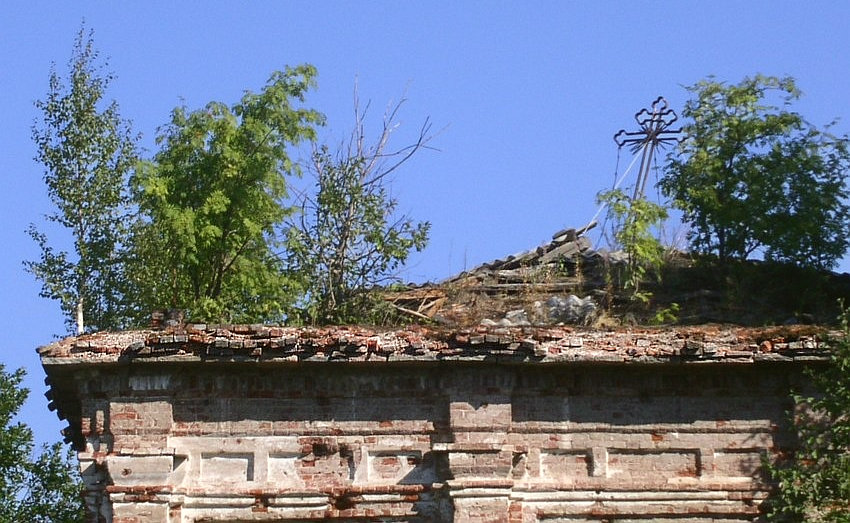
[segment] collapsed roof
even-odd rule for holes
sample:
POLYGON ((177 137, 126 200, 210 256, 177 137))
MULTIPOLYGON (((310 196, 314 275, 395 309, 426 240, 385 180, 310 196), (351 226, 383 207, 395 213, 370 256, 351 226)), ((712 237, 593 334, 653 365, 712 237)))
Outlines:
POLYGON ((665 252, 665 264, 659 274, 650 274, 641 285, 640 300, 633 290, 623 289, 628 257, 625 252, 596 249, 586 233, 597 225, 592 222, 583 228, 560 230, 553 235, 551 241, 534 249, 486 263, 436 284, 411 285, 404 289, 385 292, 384 297, 397 311, 412 318, 453 328, 479 325, 510 327, 565 325, 616 327, 632 325, 729 323, 748 326, 802 323, 833 324, 838 313, 837 299, 850 297, 850 275, 813 271, 786 264, 749 261, 723 265, 673 249, 665 252))

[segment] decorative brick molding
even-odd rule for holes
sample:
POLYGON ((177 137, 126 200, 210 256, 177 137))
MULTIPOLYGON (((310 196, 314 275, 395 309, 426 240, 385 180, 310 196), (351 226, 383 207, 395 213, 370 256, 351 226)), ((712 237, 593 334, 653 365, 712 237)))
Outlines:
POLYGON ((754 520, 770 488, 760 475, 761 461, 789 442, 783 428, 790 386, 803 383, 802 368, 824 360, 817 337, 809 332, 792 339, 770 331, 719 329, 610 332, 557 329, 438 332, 421 329, 387 332, 358 329, 282 329, 257 326, 191 326, 162 331, 142 331, 71 338, 39 349, 51 389, 52 405, 70 424, 65 434, 79 452, 92 521, 234 522, 336 519, 340 521, 391 521, 556 522, 653 520, 682 522, 754 520))

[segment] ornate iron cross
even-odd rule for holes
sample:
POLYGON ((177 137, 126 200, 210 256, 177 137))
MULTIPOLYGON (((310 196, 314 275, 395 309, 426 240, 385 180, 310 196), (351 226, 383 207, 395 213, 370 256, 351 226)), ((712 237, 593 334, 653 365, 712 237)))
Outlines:
POLYGON ((666 99, 660 96, 652 104, 650 109, 645 108, 634 115, 635 119, 641 130, 629 132, 622 129, 614 135, 614 140, 620 147, 629 146, 634 154, 642 150, 640 169, 634 192, 633 199, 644 196, 645 189, 655 149, 676 142, 680 139, 681 127, 673 129, 672 124, 676 122, 678 118, 674 110, 669 108, 666 99))

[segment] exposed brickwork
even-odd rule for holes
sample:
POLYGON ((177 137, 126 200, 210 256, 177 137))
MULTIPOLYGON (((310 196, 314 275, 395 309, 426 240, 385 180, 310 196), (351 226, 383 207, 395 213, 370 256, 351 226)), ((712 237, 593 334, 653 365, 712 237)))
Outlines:
POLYGON ((483 327, 455 330, 415 327, 402 330, 382 331, 356 327, 309 328, 287 328, 258 325, 220 325, 191 324, 165 330, 132 331, 117 333, 100 333, 66 339, 38 349, 44 358, 61 359, 70 364, 79 359, 87 363, 166 358, 173 361, 379 362, 476 360, 550 363, 572 361, 644 362, 699 361, 737 362, 802 360, 821 353, 823 329, 810 326, 794 326, 768 329, 736 328, 710 326, 670 329, 589 330, 566 327, 483 327))
POLYGON ((543 331, 436 333, 420 330, 384 333, 353 329, 302 330, 231 326, 207 326, 179 331, 149 331, 68 339, 40 350, 58 410, 70 423, 67 436, 78 447, 92 520, 122 522, 265 521, 335 519, 342 521, 459 521, 486 522, 674 520, 678 522, 754 520, 768 489, 760 476, 761 459, 786 442, 782 428, 790 385, 802 383, 802 363, 814 364, 822 357, 813 332, 796 339, 742 330, 603 332, 550 329, 543 331))

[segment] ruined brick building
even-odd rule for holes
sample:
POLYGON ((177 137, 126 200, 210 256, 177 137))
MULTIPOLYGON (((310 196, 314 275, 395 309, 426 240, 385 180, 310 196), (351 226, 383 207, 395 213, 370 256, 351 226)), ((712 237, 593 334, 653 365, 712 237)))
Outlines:
MULTIPOLYGON (((535 303, 486 322, 379 330, 355 327, 311 328, 189 324, 139 331, 85 335, 39 348, 55 410, 68 424, 65 434, 79 454, 92 521, 130 522, 375 521, 566 522, 603 521, 752 521, 770 489, 759 469, 786 441, 785 423, 789 388, 801 382, 803 367, 823 360, 817 337, 802 329, 750 329, 726 326, 590 328, 551 324, 562 303, 535 303)), ((428 288, 397 298, 397 307, 444 322, 471 313, 447 302, 445 292, 428 288)), ((537 260, 556 249, 587 251, 574 234, 535 253, 537 260)), ((546 294, 564 294, 559 282, 544 281, 546 294)), ((509 278, 507 261, 488 268, 509 278)))

